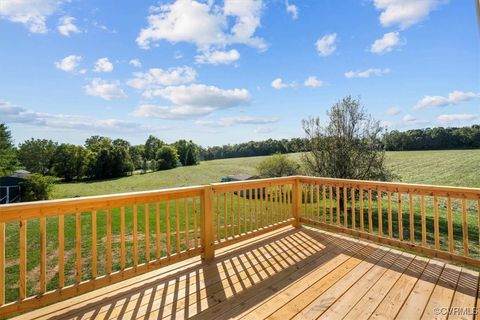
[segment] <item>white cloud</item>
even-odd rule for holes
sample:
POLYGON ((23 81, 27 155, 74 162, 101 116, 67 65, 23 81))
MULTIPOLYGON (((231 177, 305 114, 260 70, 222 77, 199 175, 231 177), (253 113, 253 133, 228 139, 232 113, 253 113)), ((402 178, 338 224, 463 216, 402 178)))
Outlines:
POLYGON ((75 18, 70 16, 65 16, 59 19, 59 23, 57 27, 58 31, 63 35, 68 37, 72 33, 79 33, 81 32, 78 27, 74 24, 75 20, 75 18))
POLYGON ((92 131, 92 130, 108 132, 131 132, 146 131, 151 132, 152 127, 145 126, 137 123, 114 119, 98 119, 90 117, 76 115, 56 114, 36 112, 4 102, 0 101, 0 117, 11 123, 17 123, 41 126, 53 128, 79 130, 92 131))
POLYGON ((131 59, 129 62, 129 64, 137 68, 143 67, 142 66, 142 65, 139 59, 131 59))
POLYGON ((296 5, 292 4, 289 3, 288 0, 285 3, 287 13, 289 13, 291 15, 292 19, 297 19, 298 17, 298 7, 296 5))
POLYGON ((233 117, 225 117, 214 121, 210 120, 198 120, 194 123, 200 125, 212 127, 229 127, 242 124, 247 125, 255 125, 275 123, 278 122, 278 118, 267 117, 267 118, 262 117, 242 116, 237 116, 233 117))
POLYGON ((97 78, 94 78, 91 83, 85 86, 85 94, 92 96, 99 97, 105 100, 120 99, 128 97, 122 89, 121 89, 119 81, 108 81, 97 78))
POLYGON ((240 59, 240 54, 236 49, 232 49, 228 51, 217 50, 211 51, 204 51, 200 54, 195 57, 197 63, 202 64, 211 64, 215 65, 222 64, 229 64, 240 59))
POLYGON ((179 86, 170 86, 165 88, 152 90, 145 94, 146 97, 160 97, 168 100, 177 105, 183 105, 205 107, 211 107, 215 109, 224 109, 247 103, 250 101, 250 93, 245 89, 237 89, 239 88, 225 90, 214 86, 209 86, 202 84, 194 84, 187 86, 183 85, 179 86))
POLYGON ((54 63, 57 69, 59 69, 66 72, 72 72, 76 71, 77 67, 78 67, 80 62, 82 59, 82 57, 77 55, 70 55, 54 63))
POLYGON ((332 33, 334 34, 328 34, 317 40, 317 42, 315 43, 317 51, 320 56, 327 56, 332 54, 336 49, 336 43, 335 45, 336 39, 336 33, 332 33))
POLYGON ((476 98, 480 97, 480 93, 470 92, 454 91, 445 96, 425 96, 417 102, 414 108, 416 110, 430 108, 447 106, 448 105, 453 105, 476 98))
POLYGON ((164 40, 174 43, 179 42, 188 42, 196 44, 201 51, 214 47, 222 47, 236 43, 244 44, 264 50, 267 46, 262 39, 254 36, 256 30, 260 25, 260 18, 264 3, 260 0, 225 0, 222 8, 211 1, 203 2, 192 0, 179 0, 173 3, 151 8, 151 13, 147 18, 149 25, 141 30, 136 40, 140 47, 146 49, 153 43, 164 40), (233 19, 233 23, 228 22, 233 19))
POLYGON ((102 58, 98 59, 95 64, 94 69, 93 71, 98 72, 109 72, 113 71, 113 65, 106 56, 102 58))
POLYGON ((400 109, 396 107, 392 107, 390 108, 389 108, 384 112, 388 115, 397 115, 401 113, 401 109, 400 109))
POLYGON ((197 76, 197 72, 192 68, 187 66, 179 67, 171 68, 165 70, 158 68, 153 68, 144 73, 138 72, 133 73, 133 78, 127 81, 128 85, 134 88, 139 89, 156 88, 161 86, 165 86, 183 84, 189 83, 195 81, 197 76))
POLYGON ((288 83, 284 83, 282 79, 280 78, 276 78, 271 82, 271 86, 277 90, 282 89, 289 87, 295 87, 295 82, 288 83))
POLYGON ((344 73, 345 77, 350 79, 353 78, 368 78, 371 76, 382 76, 390 72, 390 69, 386 68, 382 69, 378 68, 369 68, 369 69, 362 71, 361 70, 355 71, 349 71, 344 73))
POLYGON ((187 86, 170 86, 165 88, 147 91, 145 96, 150 97, 159 97, 170 101, 174 105, 168 106, 162 106, 150 104, 141 105, 131 114, 138 117, 153 117, 165 119, 180 119, 196 117, 206 115, 218 110, 225 109, 247 104, 250 102, 250 93, 245 89, 230 89, 226 90, 211 86, 200 84, 194 84, 187 86))
POLYGON ((58 8, 62 1, 60 0, 0 0, 0 18, 25 25, 31 33, 47 33, 48 29, 46 25, 46 21, 47 17, 53 14, 58 8))
POLYGON ((480 116, 479 115, 471 114, 443 114, 445 115, 440 115, 437 117, 437 121, 443 124, 445 124, 453 122, 459 122, 475 120, 480 118, 480 116))
POLYGON ((382 38, 375 40, 375 42, 371 45, 370 52, 377 54, 383 54, 392 51, 394 47, 400 45, 400 41, 399 32, 388 32, 390 33, 385 33, 382 38))
POLYGON ((309 76, 304 82, 304 86, 311 87, 320 87, 324 85, 324 82, 316 78, 318 77, 314 76, 309 76))
POLYGON ((402 119, 403 121, 409 123, 418 121, 417 120, 417 119, 411 115, 410 114, 406 114, 402 119))
POLYGON ((397 25, 403 29, 407 28, 425 19, 434 8, 443 1, 439 0, 373 0, 375 7, 381 11, 380 20, 382 26, 387 27, 394 25, 397 25))

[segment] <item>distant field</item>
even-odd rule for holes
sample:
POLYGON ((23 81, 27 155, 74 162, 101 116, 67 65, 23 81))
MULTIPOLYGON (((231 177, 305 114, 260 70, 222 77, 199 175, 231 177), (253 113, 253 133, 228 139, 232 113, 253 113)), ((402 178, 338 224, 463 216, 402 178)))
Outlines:
MULTIPOLYGON (((54 191, 54 198, 94 195, 157 189, 170 187, 187 186, 219 182, 222 177, 226 175, 242 173, 254 174, 256 165, 266 157, 250 157, 248 158, 240 158, 205 161, 196 166, 186 167, 110 180, 89 182, 58 184, 54 191)), ((421 151, 387 152, 387 159, 388 166, 401 177, 401 182, 474 187, 480 187, 480 150, 449 150, 445 151, 421 151)), ((299 158, 299 154, 292 154, 291 157, 299 158)))

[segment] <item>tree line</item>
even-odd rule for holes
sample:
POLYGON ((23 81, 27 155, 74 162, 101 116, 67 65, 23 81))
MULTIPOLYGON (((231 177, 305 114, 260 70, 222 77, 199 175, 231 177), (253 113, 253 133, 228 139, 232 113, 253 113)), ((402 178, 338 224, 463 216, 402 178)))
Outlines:
MULTIPOLYGON (((190 141, 182 140, 169 144, 152 135, 148 137, 144 144, 134 145, 125 140, 99 136, 93 136, 87 139, 82 146, 64 143, 60 144, 51 140, 41 139, 31 139, 19 144, 18 149, 14 145, 10 132, 5 124, 0 124, 0 176, 7 175, 17 168, 24 168, 30 172, 57 177, 69 181, 87 178, 92 179, 101 179, 121 177, 129 175, 136 171, 144 172, 170 169, 180 165, 184 166, 195 165, 201 160, 208 160, 230 158, 271 155, 277 153, 288 153, 312 151, 311 138, 297 138, 276 140, 272 139, 204 148, 190 141)), ((402 132, 396 130, 384 133, 380 140, 380 145, 388 151, 455 149, 480 148, 480 124, 464 127, 414 129, 402 132)))
POLYGON ((199 162, 200 147, 191 141, 181 140, 168 144, 151 134, 143 145, 131 145, 128 141, 121 139, 112 140, 110 137, 94 136, 87 138, 83 146, 65 143, 60 144, 51 140, 43 139, 31 139, 19 144, 18 149, 14 146, 11 134, 6 125, 0 123, 0 175, 9 175, 16 169, 23 168, 31 172, 46 176, 52 176, 60 178, 66 181, 78 180, 86 178, 93 179, 103 179, 120 177, 130 175, 136 170, 143 172, 171 169, 180 165, 185 166, 194 165, 199 162))
POLYGON ((383 138, 383 142, 386 150, 391 151, 429 150, 456 149, 471 149, 480 148, 480 125, 471 125, 473 126, 457 127, 452 127, 446 128, 440 127, 421 129, 415 129, 401 132, 396 130, 386 133, 383 138))

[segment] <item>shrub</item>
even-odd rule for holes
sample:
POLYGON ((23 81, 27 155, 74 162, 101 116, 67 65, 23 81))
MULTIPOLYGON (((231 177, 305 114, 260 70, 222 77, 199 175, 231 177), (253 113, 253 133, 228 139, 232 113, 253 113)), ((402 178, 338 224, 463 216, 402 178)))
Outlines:
POLYGON ((32 201, 45 200, 49 199, 54 186, 55 178, 48 176, 44 176, 36 173, 29 176, 20 184, 21 190, 22 201, 32 201))
POLYGON ((275 154, 259 163, 257 167, 257 171, 260 176, 264 178, 278 177, 295 175, 299 173, 300 167, 298 163, 287 156, 282 154, 275 154))

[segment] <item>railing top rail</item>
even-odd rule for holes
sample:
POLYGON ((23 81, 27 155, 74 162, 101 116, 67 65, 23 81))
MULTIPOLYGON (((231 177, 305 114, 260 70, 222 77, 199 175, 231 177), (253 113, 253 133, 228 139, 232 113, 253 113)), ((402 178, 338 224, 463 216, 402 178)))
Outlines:
POLYGON ((343 179, 306 176, 298 176, 301 182, 322 182, 326 184, 350 185, 358 187, 375 188, 384 188, 388 191, 421 193, 436 194, 444 196, 461 197, 472 197, 475 199, 480 199, 480 188, 445 186, 418 184, 413 184, 397 182, 372 181, 368 180, 343 179))

